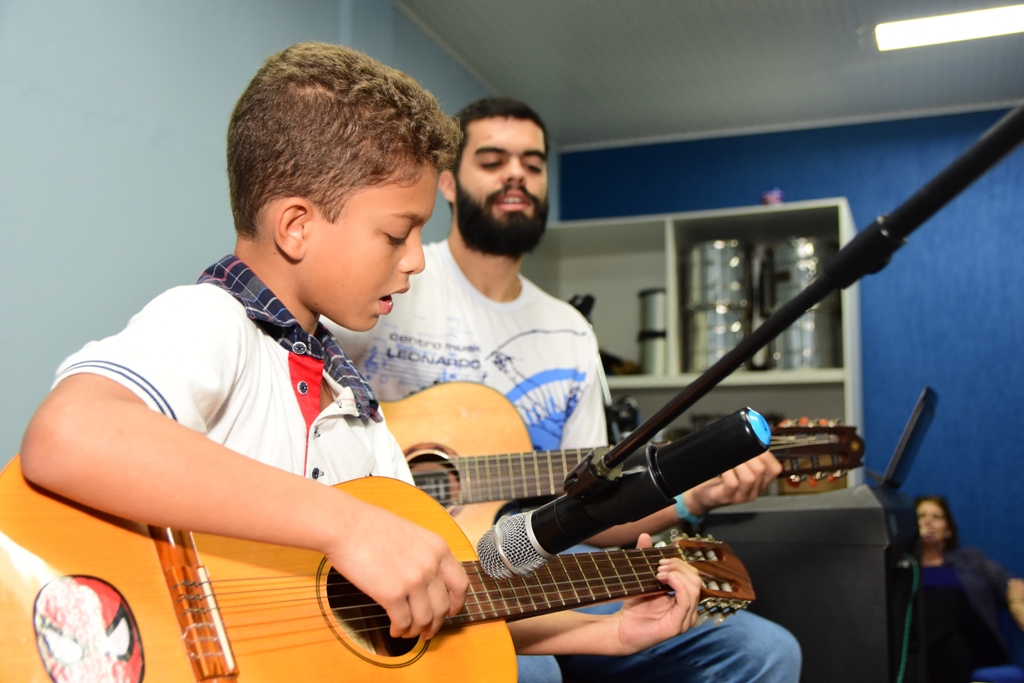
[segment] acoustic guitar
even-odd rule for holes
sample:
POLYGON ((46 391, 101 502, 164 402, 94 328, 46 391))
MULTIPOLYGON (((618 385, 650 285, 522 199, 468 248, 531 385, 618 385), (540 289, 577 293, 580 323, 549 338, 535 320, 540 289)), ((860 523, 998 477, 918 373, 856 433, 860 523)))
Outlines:
MULTIPOLYGON (((465 607, 431 641, 391 639, 386 614, 314 552, 147 526, 95 511, 36 488, 24 481, 17 456, 0 475, 0 681, 14 683, 77 682, 246 681, 250 683, 291 681, 402 682, 440 681, 515 682, 514 652, 505 621, 603 601, 667 591, 656 579, 659 558, 680 556, 698 568, 702 581, 701 615, 730 613, 755 598, 745 570, 726 545, 706 539, 686 539, 676 545, 650 549, 558 556, 530 577, 494 581, 482 572, 472 546, 446 511, 424 492, 395 480, 371 476, 339 485, 346 492, 386 508, 443 536, 472 581, 465 607)), ((395 539, 394 563, 402 562, 402 539, 395 539)))
MULTIPOLYGON (((447 508, 474 544, 493 525, 496 514, 508 500, 561 496, 566 475, 591 451, 603 456, 611 447, 533 451, 530 436, 515 406, 498 391, 477 383, 454 382, 435 385, 398 401, 381 403, 387 424, 405 453, 417 486, 447 508)), ((773 427, 770 448, 784 466, 779 478, 794 482, 843 476, 848 470, 861 465, 864 445, 855 428, 828 421, 803 419, 773 427)))

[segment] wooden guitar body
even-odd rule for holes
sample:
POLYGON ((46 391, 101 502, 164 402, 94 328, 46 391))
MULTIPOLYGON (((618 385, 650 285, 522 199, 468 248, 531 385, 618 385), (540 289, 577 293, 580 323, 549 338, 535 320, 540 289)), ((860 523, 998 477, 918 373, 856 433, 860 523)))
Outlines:
POLYGON ((19 458, 15 457, 0 475, 0 656, 0 680, 4 683, 48 683, 52 680, 43 667, 34 626, 35 601, 42 587, 63 576, 90 576, 102 578, 117 589, 134 613, 142 638, 146 681, 193 681, 192 667, 181 644, 181 634, 154 544, 146 526, 93 511, 30 486, 22 477, 19 458))
MULTIPOLYGON (((439 633, 427 643, 420 641, 409 653, 391 657, 374 654, 353 642, 324 612, 328 609, 325 602, 294 600, 295 592, 312 595, 318 589, 314 579, 324 557, 312 552, 199 534, 194 535, 204 564, 221 589, 219 603, 244 681, 340 681, 405 683, 464 680, 513 683, 517 676, 512 642, 505 622, 497 621, 439 633), (254 608, 251 596, 277 591, 270 607, 254 608), (305 581, 290 581, 291 587, 280 587, 279 577, 305 577, 305 581), (225 588, 233 582, 242 588, 225 588), (336 629, 326 628, 332 622, 336 629)), ((366 477, 339 485, 343 490, 367 502, 389 510, 440 535, 460 562, 476 560, 475 550, 447 512, 420 490, 388 478, 366 477)), ((401 539, 396 539, 395 565, 402 561, 401 539)))
MULTIPOLYGON (((514 652, 505 622, 493 621, 441 632, 428 643, 420 641, 408 652, 397 656, 378 655, 357 644, 334 617, 324 594, 324 557, 312 552, 200 534, 194 534, 200 561, 207 569, 241 680, 253 683, 291 681, 415 682, 452 680, 510 682, 516 679, 514 652)), ((134 616, 143 667, 142 676, 123 680, 188 682, 196 680, 157 549, 147 527, 79 506, 29 485, 22 476, 18 457, 0 475, 0 679, 4 683, 46 683, 52 680, 44 667, 36 626, 40 618, 36 597, 45 586, 64 577, 96 577, 113 587, 134 616)), ((369 477, 339 485, 348 493, 390 510, 441 535, 460 561, 476 560, 475 551, 450 516, 427 495, 410 486, 389 479, 369 477)), ((93 678, 81 670, 67 681, 122 680, 93 678)), ((396 539, 395 563, 401 562, 401 539, 396 539)), ((206 680, 235 681, 234 676, 206 680)))
MULTIPOLYGON (((395 402, 384 402, 381 407, 390 430, 405 453, 415 474, 442 468, 454 458, 504 453, 532 451, 532 443, 526 426, 512 403, 498 391, 484 385, 472 383, 447 383, 432 387, 395 402)), ((495 497, 488 502, 465 504, 452 504, 445 506, 474 546, 482 535, 493 525, 495 516, 506 500, 515 497, 495 490, 495 497)), ((452 472, 447 476, 454 501, 458 499, 460 481, 452 472)))
MULTIPOLYGON (((0 681, 14 683, 119 683, 208 681, 214 683, 301 681, 306 682, 409 683, 423 681, 511 683, 517 678, 513 645, 504 622, 627 597, 662 593, 669 589, 657 580, 659 561, 674 556, 690 563, 701 576, 700 618, 719 618, 746 607, 755 596, 746 571, 727 545, 710 539, 685 539, 664 547, 555 556, 530 576, 495 579, 485 571, 458 525, 425 491, 385 477, 367 477, 341 484, 339 488, 373 505, 384 507, 442 536, 470 578, 466 604, 431 641, 391 639, 386 612, 312 551, 143 526, 91 510, 30 486, 23 478, 18 457, 0 475, 0 681)), ((394 563, 403 562, 402 539, 395 539, 394 563)))

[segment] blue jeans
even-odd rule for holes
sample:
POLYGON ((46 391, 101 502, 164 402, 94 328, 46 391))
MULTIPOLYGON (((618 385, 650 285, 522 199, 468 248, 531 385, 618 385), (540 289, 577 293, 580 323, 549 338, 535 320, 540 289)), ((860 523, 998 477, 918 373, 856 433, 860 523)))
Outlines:
POLYGON ((518 683, 562 683, 562 674, 555 656, 520 656, 516 657, 518 669, 518 683))
MULTIPOLYGON (((796 639, 783 627, 746 611, 739 611, 717 626, 710 621, 634 655, 619 657, 588 655, 560 656, 557 661, 566 673, 588 683, 620 682, 639 683, 671 682, 676 683, 795 683, 800 679, 801 653, 796 639)), ((519 656, 519 683, 560 683, 562 677, 553 657, 519 656)), ((617 611, 622 604, 617 602, 590 606, 579 611, 607 614, 617 611)))

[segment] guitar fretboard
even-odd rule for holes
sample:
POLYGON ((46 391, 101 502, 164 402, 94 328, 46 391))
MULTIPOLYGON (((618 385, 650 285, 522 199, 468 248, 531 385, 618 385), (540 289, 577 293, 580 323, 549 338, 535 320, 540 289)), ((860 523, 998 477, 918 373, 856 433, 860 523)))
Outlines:
POLYGON ((592 450, 600 456, 610 449, 604 447, 593 449, 568 449, 510 454, 478 456, 455 459, 454 464, 460 484, 458 503, 465 504, 502 500, 554 496, 562 493, 564 481, 569 472, 592 450))
POLYGON ((493 579, 484 572, 479 562, 462 563, 471 581, 465 607, 460 613, 445 620, 448 627, 501 619, 511 620, 612 600, 668 590, 656 579, 660 559, 670 557, 687 557, 680 547, 671 546, 661 548, 562 555, 556 556, 530 576, 507 579, 493 579))
MULTIPOLYGON (((462 505, 504 500, 558 496, 563 492, 566 476, 592 451, 595 458, 602 458, 612 448, 606 447, 570 449, 453 458, 445 462, 446 468, 412 473, 416 486, 444 505, 458 504, 462 505), (458 480, 457 492, 453 490, 450 473, 458 480)), ((843 470, 860 464, 862 445, 853 427, 829 427, 829 433, 772 436, 770 448, 783 464, 783 477, 843 470)))

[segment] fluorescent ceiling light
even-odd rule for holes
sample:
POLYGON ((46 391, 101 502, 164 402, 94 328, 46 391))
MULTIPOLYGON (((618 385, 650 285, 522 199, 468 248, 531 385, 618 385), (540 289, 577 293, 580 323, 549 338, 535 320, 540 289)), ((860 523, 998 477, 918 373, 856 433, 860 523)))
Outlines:
POLYGON ((1010 6, 904 21, 879 24, 875 30, 878 49, 883 51, 981 38, 1024 32, 1024 5, 1010 6))

